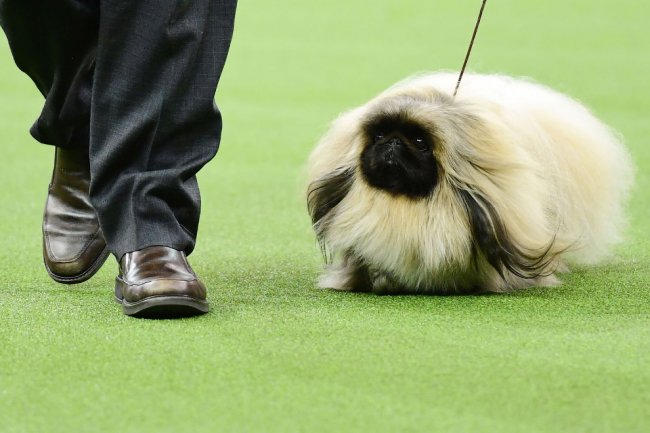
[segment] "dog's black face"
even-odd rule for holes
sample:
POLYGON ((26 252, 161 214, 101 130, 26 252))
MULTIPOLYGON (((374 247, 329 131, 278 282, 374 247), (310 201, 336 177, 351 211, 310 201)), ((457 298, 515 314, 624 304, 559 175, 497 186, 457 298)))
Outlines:
POLYGON ((380 189, 395 195, 402 195, 412 198, 421 198, 429 196, 436 186, 438 177, 438 166, 433 153, 434 140, 429 132, 415 122, 400 114, 380 115, 370 120, 364 125, 365 145, 361 155, 361 171, 367 183, 373 187, 380 189))

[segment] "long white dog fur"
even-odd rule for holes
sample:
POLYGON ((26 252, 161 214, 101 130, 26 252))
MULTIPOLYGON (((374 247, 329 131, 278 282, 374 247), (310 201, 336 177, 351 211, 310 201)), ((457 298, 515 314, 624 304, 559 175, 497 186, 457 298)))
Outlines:
POLYGON ((332 259, 320 281, 321 287, 343 290, 361 290, 394 293, 426 293, 501 292, 534 285, 557 284, 556 271, 564 271, 570 263, 593 264, 608 258, 612 246, 620 240, 625 223, 624 206, 633 175, 632 161, 619 136, 574 99, 531 81, 499 75, 467 74, 455 99, 451 97, 457 74, 437 73, 413 77, 395 85, 366 104, 341 115, 309 156, 310 209, 318 238, 332 259), (440 173, 435 189, 427 198, 417 199, 396 195, 370 186, 362 176, 359 160, 367 141, 362 125, 378 113, 392 113, 419 123, 435 137, 434 153, 440 173), (348 173, 338 199, 329 206, 319 202, 318 192, 340 173, 348 173), (476 238, 486 230, 492 237, 494 252, 476 238))

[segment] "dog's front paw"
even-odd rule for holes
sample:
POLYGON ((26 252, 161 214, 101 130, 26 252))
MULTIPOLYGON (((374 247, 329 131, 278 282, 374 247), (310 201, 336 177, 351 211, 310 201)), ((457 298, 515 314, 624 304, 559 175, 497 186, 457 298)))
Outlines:
POLYGON ((397 294, 403 292, 403 288, 390 274, 380 271, 374 270, 370 272, 370 276, 372 288, 372 292, 378 294, 382 295, 397 294))
POLYGON ((357 263, 347 261, 340 265, 327 267, 325 272, 320 278, 318 284, 319 288, 325 288, 343 291, 359 291, 364 292, 372 290, 370 278, 366 267, 357 263))

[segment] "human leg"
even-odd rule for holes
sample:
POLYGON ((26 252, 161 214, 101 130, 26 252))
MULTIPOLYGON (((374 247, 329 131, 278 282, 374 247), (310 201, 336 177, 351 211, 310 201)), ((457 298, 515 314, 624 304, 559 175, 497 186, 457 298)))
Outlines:
POLYGON ((115 298, 122 304, 125 314, 144 316, 175 316, 207 312, 206 290, 185 259, 194 249, 199 222, 200 200, 196 174, 218 151, 221 129, 221 116, 214 102, 214 95, 227 54, 232 36, 236 0, 161 0, 139 1, 100 0, 100 26, 91 111, 91 199, 98 213, 109 247, 120 263, 120 273, 116 280, 115 298))
POLYGON ((43 219, 43 254, 46 270, 53 279, 62 283, 77 283, 87 280, 99 269, 109 255, 96 215, 89 198, 90 171, 88 150, 89 146, 90 102, 99 18, 99 5, 93 0, 0 0, 0 23, 8 39, 15 62, 34 82, 45 98, 43 110, 30 131, 34 138, 43 143, 56 146, 54 167, 43 219))
POLYGON ((119 260, 126 253, 157 245, 166 246, 190 254, 194 247, 199 221, 200 199, 196 176, 197 171, 217 153, 221 129, 221 116, 214 102, 214 95, 230 44, 236 4, 236 0, 158 0, 142 1, 100 0, 100 28, 92 100, 91 123, 91 200, 97 212, 110 249, 119 260))
POLYGON ((99 9, 96 1, 88 0, 0 0, 0 24, 6 34, 16 65, 31 78, 45 98, 43 110, 30 131, 37 141, 59 147, 80 147, 87 148, 89 143, 90 105, 93 71, 99 21, 99 9))

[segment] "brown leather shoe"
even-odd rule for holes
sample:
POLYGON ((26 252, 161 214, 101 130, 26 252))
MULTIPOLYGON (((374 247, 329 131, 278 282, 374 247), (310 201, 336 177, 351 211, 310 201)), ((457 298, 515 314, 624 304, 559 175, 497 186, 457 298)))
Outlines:
POLYGON ((89 195, 90 172, 88 154, 84 150, 66 149, 56 147, 54 169, 46 203, 43 222, 43 256, 47 272, 57 282, 68 284, 80 283, 90 278, 98 271, 109 255, 107 247, 95 211, 90 202, 89 195))
POLYGON ((115 294, 116 300, 123 305, 123 310, 126 315, 143 317, 168 318, 190 316, 209 312, 209 305, 206 299, 206 288, 193 272, 183 252, 161 246, 153 246, 141 250, 125 254, 120 261, 120 273, 116 279, 115 294))

